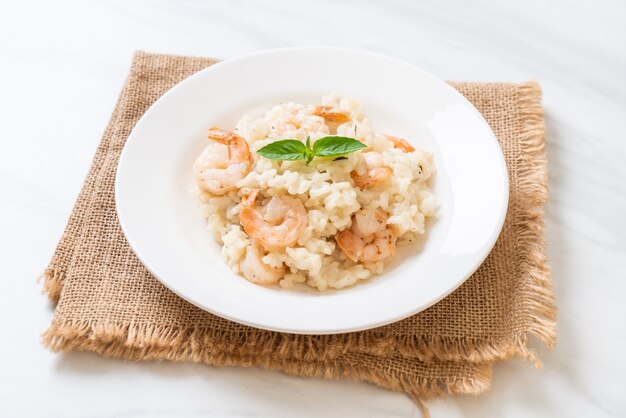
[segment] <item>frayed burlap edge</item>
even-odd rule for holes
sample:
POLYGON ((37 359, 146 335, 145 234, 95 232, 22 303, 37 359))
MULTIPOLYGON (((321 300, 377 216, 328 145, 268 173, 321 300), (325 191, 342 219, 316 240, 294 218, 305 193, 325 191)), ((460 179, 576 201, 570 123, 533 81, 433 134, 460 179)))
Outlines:
POLYGON ((48 268, 50 269, 46 269, 39 279, 43 284, 43 291, 47 296, 49 300, 53 303, 57 303, 60 297, 63 282, 65 275, 63 272, 56 269, 48 268))
POLYGON ((450 376, 442 377, 421 377, 417 379, 391 368, 382 369, 369 367, 370 362, 362 361, 365 355, 357 353, 348 355, 348 358, 330 359, 326 361, 305 361, 301 359, 286 357, 275 352, 269 352, 249 354, 234 353, 209 345, 203 345, 201 341, 192 339, 191 344, 185 344, 175 335, 160 335, 156 331, 150 339, 139 342, 131 338, 130 325, 111 324, 93 327, 88 323, 69 322, 61 324, 54 323, 44 335, 44 344, 54 352, 77 350, 92 351, 104 356, 136 361, 166 360, 173 361, 191 361, 219 367, 227 366, 258 367, 285 372, 290 375, 299 376, 331 378, 349 378, 353 380, 369 382, 381 387, 408 394, 419 406, 424 416, 428 417, 428 411, 422 400, 446 394, 468 394, 477 395, 489 389, 492 377, 492 363, 477 363, 472 378, 450 376))
MULTIPOLYGON (((58 243, 49 266, 61 265, 66 268, 72 257, 68 254, 73 254, 78 240, 82 232, 86 212, 81 209, 92 199, 94 191, 98 188, 91 186, 97 182, 101 166, 97 161, 100 154, 106 153, 110 146, 112 136, 119 133, 118 121, 127 103, 122 99, 127 95, 123 94, 130 88, 133 73, 137 64, 137 57, 143 52, 135 52, 131 68, 131 74, 126 80, 117 101, 108 124, 103 134, 103 138, 110 138, 100 142, 78 197, 74 205, 62 236, 58 243)), ((50 301, 55 304, 59 301, 65 277, 65 272, 57 268, 48 267, 38 279, 43 283, 43 290, 50 301)))
POLYGON ((60 298, 64 280, 77 243, 81 238, 87 213, 83 208, 87 207, 98 188, 93 186, 100 180, 102 164, 98 164, 98 158, 105 156, 110 149, 114 137, 128 136, 131 130, 125 131, 123 120, 124 113, 137 104, 133 103, 141 93, 141 81, 138 76, 141 72, 146 60, 162 58, 166 60, 173 60, 184 61, 192 73, 219 61, 211 58, 180 56, 147 53, 142 51, 136 51, 133 57, 130 74, 126 79, 100 143, 93 158, 93 161, 71 213, 62 236, 58 243, 48 267, 37 280, 43 282, 43 291, 52 303, 57 303, 60 298), (128 94, 133 90, 135 94, 128 94))
MULTIPOLYGON (((346 334, 324 335, 316 336, 314 340, 310 336, 302 335, 262 332, 252 333, 248 330, 219 330, 200 326, 194 327, 181 327, 140 323, 126 324, 102 324, 85 321, 72 321, 61 323, 55 321, 44 335, 44 345, 51 347, 50 340, 59 337, 59 341, 55 343, 59 348, 71 346, 71 341, 65 341, 69 334, 75 338, 86 336, 95 339, 108 339, 111 332, 124 336, 124 344, 133 347, 145 347, 175 349, 179 346, 210 346, 217 350, 225 351, 244 356, 254 353, 261 355, 275 354, 305 361, 311 361, 321 358, 331 359, 350 352, 358 352, 369 355, 386 356, 395 353, 405 358, 414 358, 423 362, 440 361, 467 361, 475 363, 508 359, 514 357, 518 357, 537 362, 537 358, 533 350, 528 348, 526 335, 516 336, 497 343, 482 340, 440 337, 434 338, 428 337, 373 335, 367 332, 346 334), (74 330, 68 334, 62 334, 65 328, 74 330)), ((528 331, 535 335, 547 330, 539 328, 528 331)), ((546 318, 534 318, 539 322, 544 322, 546 318)))
POLYGON ((518 85, 517 92, 519 106, 518 127, 521 137, 522 152, 520 158, 524 160, 519 173, 517 185, 518 197, 518 213, 515 217, 518 231, 517 250, 520 256, 521 269, 527 277, 520 282, 524 285, 522 293, 523 297, 517 300, 517 310, 526 314, 526 332, 520 337, 523 356, 533 361, 538 367, 540 363, 535 351, 528 348, 527 335, 533 335, 543 342, 549 350, 556 344, 557 332, 556 319, 557 311, 546 253, 544 210, 548 197, 548 184, 547 161, 545 149, 545 139, 544 114, 541 105, 541 89, 535 81, 518 85))

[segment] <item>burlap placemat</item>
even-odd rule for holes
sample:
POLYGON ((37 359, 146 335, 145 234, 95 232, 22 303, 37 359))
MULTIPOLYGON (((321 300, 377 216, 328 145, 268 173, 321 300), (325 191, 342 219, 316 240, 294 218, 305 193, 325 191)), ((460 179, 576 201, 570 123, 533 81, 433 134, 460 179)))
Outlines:
POLYGON ((302 336, 264 331, 231 322, 194 307, 163 287, 140 263, 129 247, 118 224, 114 200, 114 179, 119 155, 132 128, 147 108, 167 90, 189 75, 216 62, 210 59, 158 55, 139 52, 134 57, 131 70, 66 228, 44 277, 44 287, 51 300, 57 303, 52 324, 44 335, 44 344, 54 350, 82 349, 120 358, 139 360, 163 359, 202 362, 213 365, 262 366, 302 376, 350 377, 408 393, 415 399, 445 393, 478 393, 489 387, 492 362, 515 356, 537 360, 527 341, 534 334, 550 348, 556 339, 555 307, 543 239, 543 206, 547 197, 543 121, 539 87, 536 83, 513 84, 451 83, 476 106, 492 127, 504 151, 510 178, 509 210, 501 236, 487 260, 465 284, 445 299, 420 314, 390 325, 368 331, 326 336, 302 336))

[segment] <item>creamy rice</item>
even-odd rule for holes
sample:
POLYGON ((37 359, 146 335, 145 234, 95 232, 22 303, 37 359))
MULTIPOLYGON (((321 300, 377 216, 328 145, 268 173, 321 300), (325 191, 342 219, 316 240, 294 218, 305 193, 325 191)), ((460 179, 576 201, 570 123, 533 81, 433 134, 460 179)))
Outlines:
POLYGON ((323 290, 330 288, 340 289, 383 272, 385 260, 373 262, 355 262, 346 257, 335 241, 337 232, 351 227, 354 214, 361 209, 375 209, 383 212, 387 218, 386 223, 397 235, 397 246, 409 245, 420 235, 425 233, 425 218, 435 216, 437 202, 426 184, 433 172, 431 153, 423 150, 408 152, 398 148, 384 135, 375 131, 363 114, 360 105, 356 100, 332 95, 323 98, 322 104, 349 114, 351 121, 336 126, 313 114, 316 106, 291 103, 284 103, 273 107, 260 118, 245 116, 237 123, 234 132, 245 139, 249 146, 252 162, 249 173, 236 184, 237 189, 221 196, 213 195, 203 190, 195 189, 202 211, 216 240, 223 245, 222 252, 224 259, 233 272, 241 275, 241 264, 248 246, 256 245, 241 225, 239 217, 241 199, 254 189, 260 190, 258 205, 263 208, 266 221, 281 217, 281 213, 273 213, 273 197, 288 195, 299 198, 307 211, 307 222, 294 245, 283 249, 263 250, 262 262, 274 267, 287 266, 286 273, 279 283, 285 289, 301 283, 323 290), (307 165, 306 161, 278 161, 266 159, 255 152, 262 147, 275 141, 288 138, 304 141, 309 135, 312 141, 330 135, 352 137, 368 145, 367 149, 349 154, 342 159, 316 158, 307 165), (363 155, 366 150, 381 153, 383 164, 394 171, 389 179, 371 188, 362 189, 356 186, 351 174, 364 175, 367 170, 363 155))

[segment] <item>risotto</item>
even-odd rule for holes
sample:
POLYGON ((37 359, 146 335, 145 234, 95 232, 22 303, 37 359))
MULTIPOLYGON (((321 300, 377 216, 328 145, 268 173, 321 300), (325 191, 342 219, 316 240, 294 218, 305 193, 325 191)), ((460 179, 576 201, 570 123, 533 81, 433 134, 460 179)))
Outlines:
POLYGON ((214 128, 209 129, 209 144, 194 163, 195 191, 208 227, 222 247, 223 258, 232 271, 252 282, 263 285, 279 284, 283 289, 303 284, 322 290, 330 288, 340 289, 382 273, 387 262, 393 258, 398 246, 409 245, 424 232, 426 218, 435 216, 436 201, 427 184, 434 171, 429 151, 415 149, 403 139, 378 132, 369 124, 356 100, 332 95, 323 98, 320 106, 281 102, 259 118, 244 116, 232 132, 214 128), (340 154, 301 158, 297 153, 271 159, 261 155, 268 145, 287 139, 293 149, 304 148, 304 143, 315 151, 317 140, 360 142, 362 149, 340 154))

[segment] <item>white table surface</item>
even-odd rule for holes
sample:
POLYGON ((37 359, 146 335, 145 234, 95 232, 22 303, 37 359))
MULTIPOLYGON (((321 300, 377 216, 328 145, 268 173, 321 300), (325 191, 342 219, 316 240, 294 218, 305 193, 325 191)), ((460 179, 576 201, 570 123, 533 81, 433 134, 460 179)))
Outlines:
POLYGON ((543 370, 518 360, 496 366, 491 391, 479 397, 461 396, 427 402, 434 417, 533 416, 593 417, 626 416, 626 4, 622 1, 443 1, 414 2, 409 0, 375 1, 248 2, 242 1, 121 1, 0 1, 0 340, 0 416, 5 417, 207 417, 272 416, 359 417, 420 416, 417 408, 406 396, 363 383, 293 378, 276 372, 234 368, 219 369, 196 364, 130 363, 86 353, 53 354, 41 347, 40 336, 51 320, 52 310, 35 280, 45 267, 60 236, 128 70, 133 50, 198 55, 225 58, 258 50, 285 46, 322 45, 363 48, 388 54, 416 64, 447 80, 508 81, 538 80, 543 87, 548 139, 550 202, 547 209, 547 236, 559 311, 559 340, 553 352, 543 354, 543 370))

